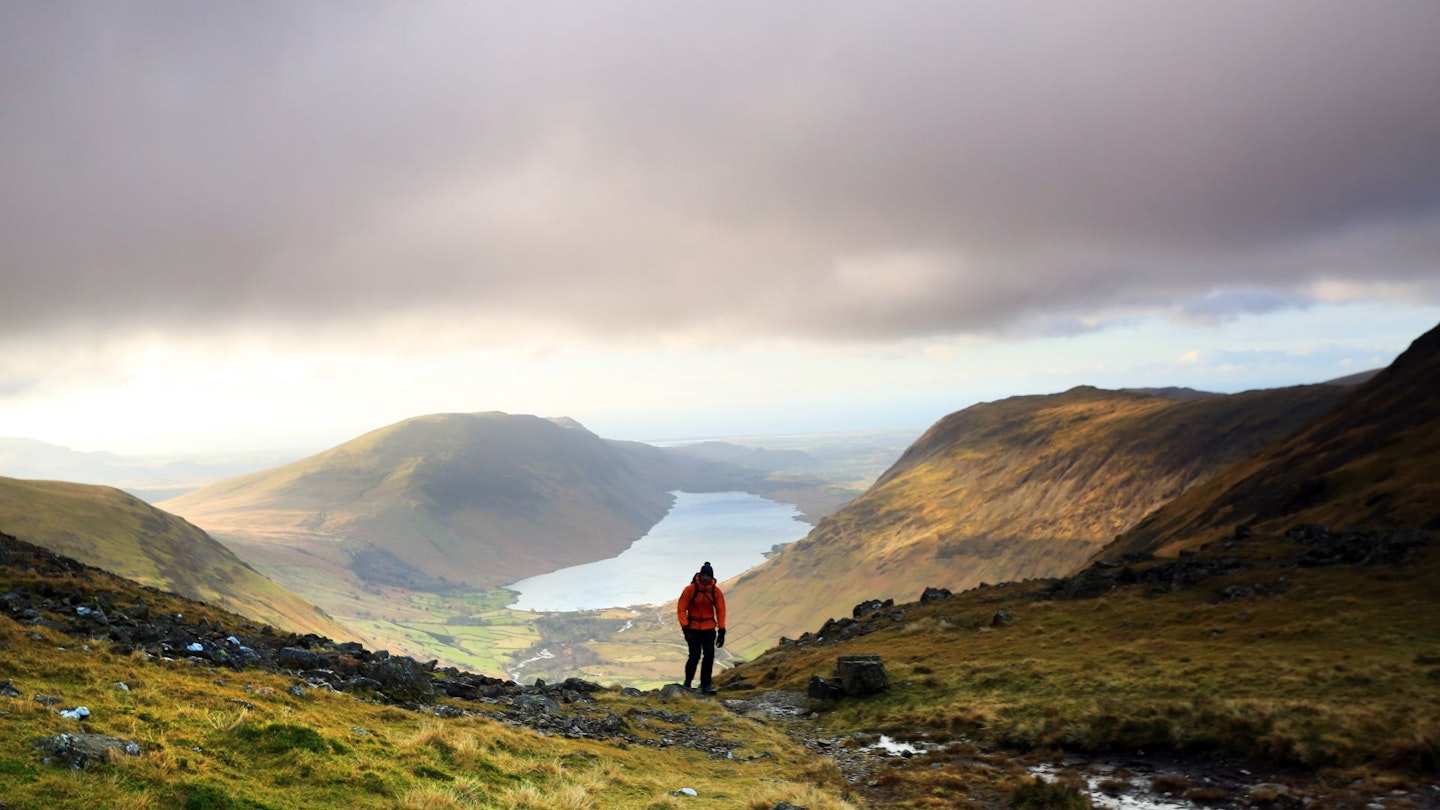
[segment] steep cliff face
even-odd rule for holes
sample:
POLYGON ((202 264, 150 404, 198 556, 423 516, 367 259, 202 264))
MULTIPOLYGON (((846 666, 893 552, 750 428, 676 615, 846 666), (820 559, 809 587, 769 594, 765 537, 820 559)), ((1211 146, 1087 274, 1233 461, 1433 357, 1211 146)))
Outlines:
POLYGON ((872 488, 764 566, 732 583, 735 602, 766 605, 763 618, 738 613, 735 634, 745 649, 766 647, 779 635, 814 626, 868 598, 914 599, 928 585, 960 590, 978 584, 1067 574, 1151 511, 1229 466, 1297 430, 1305 422, 1337 406, 1353 389, 1332 384, 1185 398, 1080 387, 1057 395, 1020 397, 978 405, 945 417, 920 438, 872 488))
POLYGON ((1235 466, 1151 514, 1102 553, 1108 557, 1136 551, 1169 552, 1192 547, 1232 532, 1239 523, 1277 530, 1298 523, 1319 523, 1350 527, 1440 529, 1440 396, 1440 330, 1439 326, 1419 338, 1386 369, 1359 387, 1343 404, 1292 437, 1235 466))

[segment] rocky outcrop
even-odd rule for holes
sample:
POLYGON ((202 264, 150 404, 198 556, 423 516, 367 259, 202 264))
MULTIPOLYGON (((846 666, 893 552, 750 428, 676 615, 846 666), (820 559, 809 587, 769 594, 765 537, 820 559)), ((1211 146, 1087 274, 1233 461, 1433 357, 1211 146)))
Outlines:
POLYGON ((74 769, 80 770, 107 763, 118 756, 138 756, 142 751, 141 746, 136 742, 115 737, 88 733, 73 734, 64 733, 41 739, 35 745, 36 749, 50 754, 53 759, 74 769))

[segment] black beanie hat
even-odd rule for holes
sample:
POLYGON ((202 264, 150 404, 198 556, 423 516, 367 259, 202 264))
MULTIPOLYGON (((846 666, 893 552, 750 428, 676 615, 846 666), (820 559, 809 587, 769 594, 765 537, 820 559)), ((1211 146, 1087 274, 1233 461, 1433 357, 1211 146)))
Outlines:
POLYGON ((710 562, 706 561, 701 567, 699 573, 704 576, 714 579, 714 573, 710 562))

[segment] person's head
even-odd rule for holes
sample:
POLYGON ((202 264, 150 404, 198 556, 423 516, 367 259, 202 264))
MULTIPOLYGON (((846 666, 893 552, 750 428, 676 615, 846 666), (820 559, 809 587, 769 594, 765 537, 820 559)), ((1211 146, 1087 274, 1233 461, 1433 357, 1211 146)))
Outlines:
POLYGON ((714 582, 715 578, 713 569, 710 562, 706 561, 701 567, 698 575, 700 583, 707 584, 714 582))

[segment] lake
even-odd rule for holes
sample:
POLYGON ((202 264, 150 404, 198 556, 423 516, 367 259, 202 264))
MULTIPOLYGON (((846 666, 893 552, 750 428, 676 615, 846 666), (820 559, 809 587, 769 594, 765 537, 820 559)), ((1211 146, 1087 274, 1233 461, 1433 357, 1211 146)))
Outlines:
POLYGON ((543 612, 560 612, 648 604, 660 604, 677 598, 704 561, 711 561, 718 580, 727 580, 763 562, 774 546, 802 539, 812 527, 800 520, 797 508, 741 492, 695 494, 676 492, 676 502, 668 514, 646 534, 618 556, 525 579, 505 587, 520 594, 512 609, 543 612))

